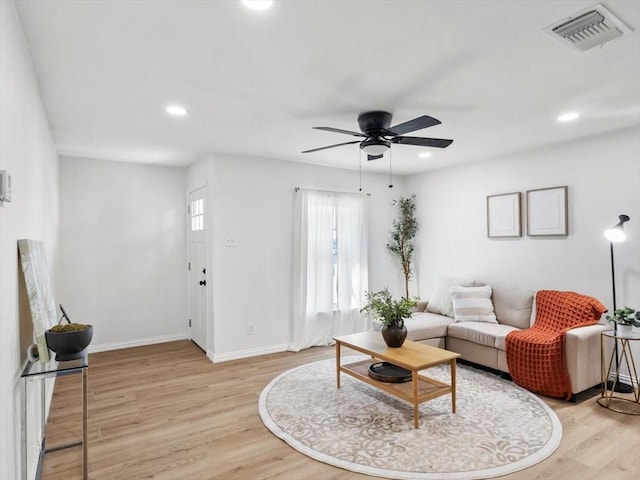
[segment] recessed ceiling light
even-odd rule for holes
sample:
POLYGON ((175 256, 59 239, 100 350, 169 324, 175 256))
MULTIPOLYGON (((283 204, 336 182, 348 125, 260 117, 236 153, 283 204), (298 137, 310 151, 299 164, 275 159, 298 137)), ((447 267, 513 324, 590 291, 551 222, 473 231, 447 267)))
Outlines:
POLYGON ((558 116, 557 119, 558 122, 569 122, 577 120, 580 116, 580 114, 576 112, 568 112, 558 116))
POLYGON ((183 116, 187 114, 187 110, 183 107, 179 105, 170 105, 166 107, 166 112, 174 116, 183 116))
POLYGON ((254 10, 261 11, 269 9, 272 5, 273 1, 271 0, 242 0, 242 3, 248 8, 254 10))
POLYGON ((431 154, 433 153, 429 152, 424 151, 426 152, 421 152, 418 154, 419 158, 429 158, 433 155, 431 154))

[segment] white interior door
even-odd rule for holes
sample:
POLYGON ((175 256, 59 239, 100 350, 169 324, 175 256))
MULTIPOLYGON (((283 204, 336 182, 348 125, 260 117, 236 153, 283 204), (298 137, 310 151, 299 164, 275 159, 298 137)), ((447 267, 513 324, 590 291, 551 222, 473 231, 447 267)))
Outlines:
POLYGON ((202 187, 189 194, 188 202, 189 226, 189 270, 191 339, 203 350, 207 351, 206 338, 207 284, 208 273, 206 257, 206 238, 207 218, 205 214, 206 210, 206 187, 202 187))

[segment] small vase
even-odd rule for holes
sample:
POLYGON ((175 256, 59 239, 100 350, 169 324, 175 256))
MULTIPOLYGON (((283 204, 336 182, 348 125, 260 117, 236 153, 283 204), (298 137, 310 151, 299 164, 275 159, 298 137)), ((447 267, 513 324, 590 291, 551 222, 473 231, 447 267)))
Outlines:
POLYGON ((617 324, 617 335, 619 336, 628 337, 632 335, 633 331, 633 326, 631 325, 623 325, 619 324, 618 326, 617 324))
POLYGON ((396 325, 389 326, 383 326, 381 330, 382 336, 387 346, 394 348, 401 347, 405 340, 407 336, 407 331, 406 326, 402 325, 401 327, 396 325))

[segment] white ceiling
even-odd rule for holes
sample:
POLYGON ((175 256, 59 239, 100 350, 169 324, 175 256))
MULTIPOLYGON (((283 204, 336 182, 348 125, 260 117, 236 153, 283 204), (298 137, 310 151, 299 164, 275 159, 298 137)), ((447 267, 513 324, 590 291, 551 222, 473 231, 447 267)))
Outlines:
MULTIPOLYGON (((276 0, 268 12, 252 12, 235 0, 109 0, 17 0, 17 4, 59 154, 168 165, 187 165, 210 151, 358 168, 359 146, 353 145, 302 155, 302 150, 354 140, 351 136, 311 129, 319 125, 358 131, 356 117, 361 111, 381 109, 394 113, 393 125, 424 114, 438 118, 443 124, 408 135, 455 139, 447 149, 432 149, 431 159, 418 158, 421 147, 398 145, 392 146, 394 172, 406 174, 461 162, 487 159, 640 124, 640 2, 636 0, 607 0, 603 4, 635 31, 630 35, 583 53, 576 53, 543 33, 545 27, 595 4, 591 1, 536 0, 294 1, 276 0), (184 118, 170 118, 163 110, 168 103, 181 103, 190 113, 184 118), (569 110, 581 112, 580 121, 558 125, 556 115, 569 110)), ((367 171, 387 171, 387 158, 365 164, 367 171)))

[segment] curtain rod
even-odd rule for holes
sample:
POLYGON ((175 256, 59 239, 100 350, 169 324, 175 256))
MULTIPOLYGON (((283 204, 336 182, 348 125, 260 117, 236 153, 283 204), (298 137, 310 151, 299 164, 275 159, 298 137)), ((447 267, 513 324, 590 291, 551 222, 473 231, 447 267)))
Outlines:
POLYGON ((367 196, 371 196, 373 194, 366 192, 354 192, 336 191, 317 189, 305 189, 297 186, 293 188, 296 193, 301 190, 316 191, 314 192, 331 193, 352 194, 362 194, 367 196))

